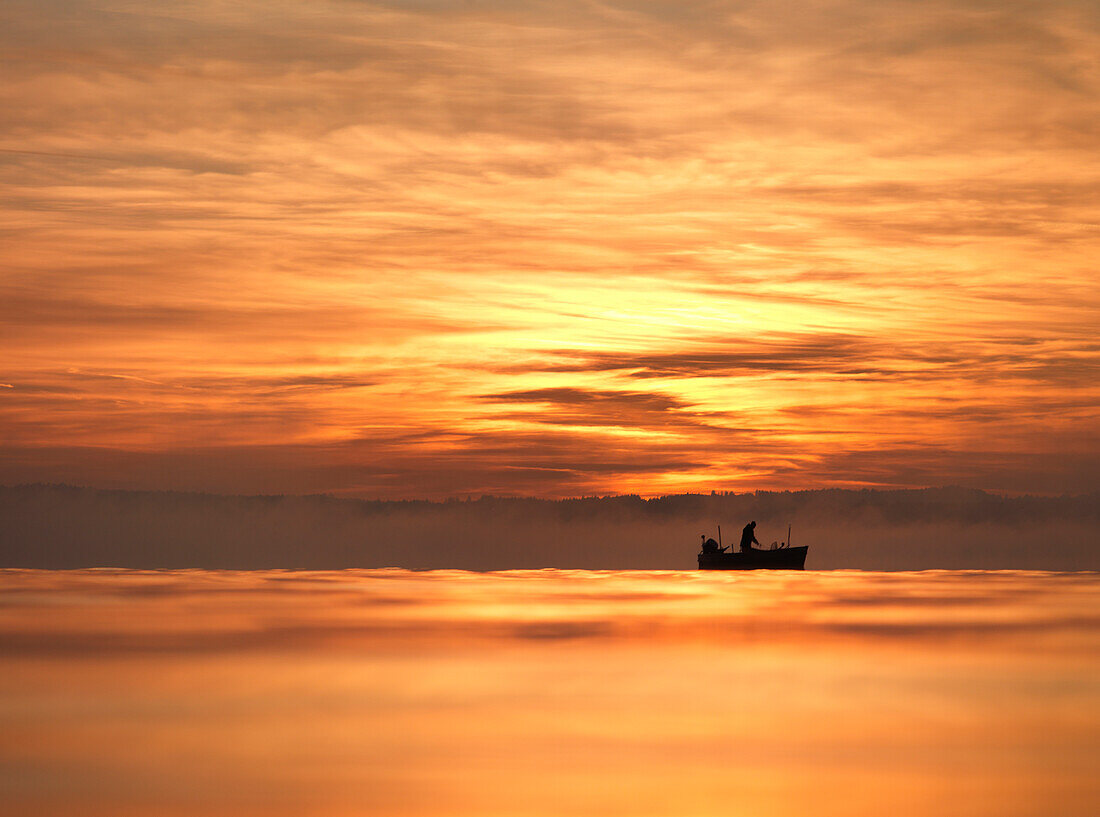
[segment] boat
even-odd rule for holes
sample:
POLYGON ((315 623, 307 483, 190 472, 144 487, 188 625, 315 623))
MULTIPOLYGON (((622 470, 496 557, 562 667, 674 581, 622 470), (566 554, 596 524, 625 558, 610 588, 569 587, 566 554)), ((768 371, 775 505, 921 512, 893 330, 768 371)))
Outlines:
POLYGON ((783 547, 770 550, 753 548, 747 551, 698 553, 698 567, 702 570, 751 570, 762 569, 803 570, 809 546, 783 547))
POLYGON ((698 567, 702 570, 753 570, 760 569, 803 570, 809 546, 791 547, 791 526, 788 527, 787 542, 773 543, 771 549, 760 549, 750 547, 746 550, 726 552, 721 546, 721 526, 718 526, 718 543, 711 539, 705 541, 704 548, 698 555, 698 567))

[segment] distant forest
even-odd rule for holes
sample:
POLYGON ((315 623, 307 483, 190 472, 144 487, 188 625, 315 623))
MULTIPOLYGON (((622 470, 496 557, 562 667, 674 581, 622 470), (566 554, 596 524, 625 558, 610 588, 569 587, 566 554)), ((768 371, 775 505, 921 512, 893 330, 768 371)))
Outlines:
POLYGON ((444 501, 373 501, 326 496, 229 496, 195 493, 104 490, 58 485, 0 486, 0 567, 45 568, 110 567, 159 568, 290 568, 313 569, 393 567, 485 570, 552 567, 602 569, 693 569, 701 532, 714 537, 720 524, 724 543, 735 543, 745 522, 756 519, 761 543, 784 540, 791 525, 793 543, 811 546, 806 569, 1015 569, 1100 570, 1100 494, 1056 497, 1006 496, 957 487, 895 491, 830 489, 786 492, 687 494, 646 499, 633 495, 554 500, 496 497, 444 501))

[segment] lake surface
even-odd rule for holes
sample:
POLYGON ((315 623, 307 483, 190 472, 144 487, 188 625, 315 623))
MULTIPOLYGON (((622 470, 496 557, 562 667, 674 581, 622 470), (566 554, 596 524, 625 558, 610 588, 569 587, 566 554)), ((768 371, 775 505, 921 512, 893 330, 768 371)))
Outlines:
POLYGON ((1017 572, 855 572, 755 573, 528 571, 481 574, 450 571, 239 572, 88 570, 63 572, 0 570, 0 810, 10 815, 159 815, 466 816, 599 815, 693 817, 708 815, 1096 815, 1100 808, 1100 574, 1017 572))

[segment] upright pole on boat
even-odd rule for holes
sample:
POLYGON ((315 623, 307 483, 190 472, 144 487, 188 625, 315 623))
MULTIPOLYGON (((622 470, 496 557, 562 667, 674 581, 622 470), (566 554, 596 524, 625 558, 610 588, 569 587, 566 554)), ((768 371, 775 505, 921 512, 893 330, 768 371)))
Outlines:
POLYGON ((718 532, 719 546, 721 550, 722 545, 721 528, 719 524, 718 526, 718 532))
POLYGON ((789 524, 788 528, 788 532, 787 547, 791 547, 791 525, 789 524))

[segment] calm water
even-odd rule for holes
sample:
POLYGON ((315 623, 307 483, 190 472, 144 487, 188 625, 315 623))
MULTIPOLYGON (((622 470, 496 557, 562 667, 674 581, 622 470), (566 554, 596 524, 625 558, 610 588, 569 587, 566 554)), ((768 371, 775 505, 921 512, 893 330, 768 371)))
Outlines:
POLYGON ((297 815, 336 816, 719 815, 1096 815, 1100 803, 1100 575, 1006 572, 700 574, 693 572, 517 572, 486 574, 386 570, 307 573, 91 570, 68 572, 0 571, 0 808, 11 815, 297 815))

